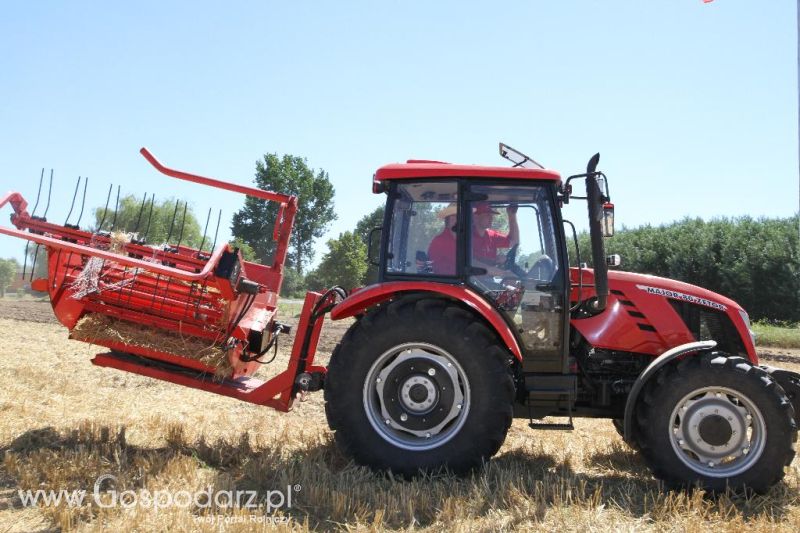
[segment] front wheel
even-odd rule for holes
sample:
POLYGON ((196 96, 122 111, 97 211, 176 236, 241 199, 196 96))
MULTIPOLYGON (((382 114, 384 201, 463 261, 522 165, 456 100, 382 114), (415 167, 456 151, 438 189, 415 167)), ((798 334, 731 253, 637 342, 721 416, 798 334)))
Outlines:
POLYGON ((644 396, 637 409, 638 440, 642 453, 656 476, 661 478, 670 486, 698 486, 711 491, 748 487, 761 493, 784 477, 784 468, 792 461, 797 432, 792 407, 783 390, 767 373, 740 357, 729 357, 719 353, 691 356, 676 365, 665 368, 646 389, 644 396))
POLYGON ((445 466, 455 472, 463 472, 481 464, 499 450, 512 419, 513 383, 508 366, 510 355, 498 342, 496 336, 479 320, 459 306, 442 299, 406 297, 373 310, 353 325, 332 355, 327 375, 325 393, 327 418, 340 447, 360 464, 408 476, 445 466))

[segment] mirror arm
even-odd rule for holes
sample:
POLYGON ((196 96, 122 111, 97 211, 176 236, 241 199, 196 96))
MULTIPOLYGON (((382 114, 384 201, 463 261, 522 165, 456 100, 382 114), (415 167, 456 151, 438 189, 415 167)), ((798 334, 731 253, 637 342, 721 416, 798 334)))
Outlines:
POLYGON ((580 258, 580 251, 577 237, 577 233, 574 224, 570 221, 566 219, 563 219, 563 223, 567 224, 571 227, 576 251, 576 257, 578 268, 579 277, 578 288, 578 296, 576 304, 570 308, 570 312, 577 310, 582 301, 582 291, 583 287, 582 270, 582 264, 580 258))

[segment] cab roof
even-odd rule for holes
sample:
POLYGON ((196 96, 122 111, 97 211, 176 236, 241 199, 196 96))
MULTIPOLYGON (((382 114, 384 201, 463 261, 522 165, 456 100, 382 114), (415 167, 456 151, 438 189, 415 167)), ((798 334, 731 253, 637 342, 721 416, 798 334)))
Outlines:
POLYGON ((395 163, 382 166, 376 172, 374 181, 381 181, 403 179, 460 177, 461 178, 488 178, 534 180, 547 180, 561 183, 561 177, 558 172, 547 169, 512 167, 480 166, 474 165, 451 164, 446 162, 422 160, 410 160, 405 163, 395 163))

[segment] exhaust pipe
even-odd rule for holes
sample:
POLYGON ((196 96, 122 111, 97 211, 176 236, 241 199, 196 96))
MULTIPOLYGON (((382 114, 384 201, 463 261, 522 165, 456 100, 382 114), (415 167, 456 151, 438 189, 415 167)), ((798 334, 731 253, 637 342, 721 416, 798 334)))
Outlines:
POLYGON ((592 312, 600 313, 606 308, 609 291, 608 286, 608 270, 606 264, 603 235, 601 224, 603 213, 603 195, 597 182, 595 174, 600 156, 598 152, 590 160, 587 166, 586 186, 589 220, 589 224, 596 293, 598 298, 588 304, 592 312))

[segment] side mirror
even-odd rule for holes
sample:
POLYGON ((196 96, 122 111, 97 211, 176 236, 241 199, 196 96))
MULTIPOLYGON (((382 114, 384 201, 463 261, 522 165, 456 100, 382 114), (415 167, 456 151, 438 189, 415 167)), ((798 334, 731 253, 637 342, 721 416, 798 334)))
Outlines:
POLYGON ((607 266, 612 267, 617 267, 621 265, 621 256, 617 254, 611 254, 613 255, 608 255, 606 258, 606 262, 607 266))
POLYGON ((379 239, 377 249, 380 250, 380 238, 382 227, 375 227, 369 232, 368 237, 368 246, 367 259, 368 263, 374 266, 379 266, 379 258, 380 257, 376 258, 373 253, 375 247, 373 246, 374 240, 374 235, 378 232, 379 239))
POLYGON ((614 234, 614 206, 611 202, 607 202, 603 206, 602 217, 602 221, 603 237, 612 237, 614 234))

